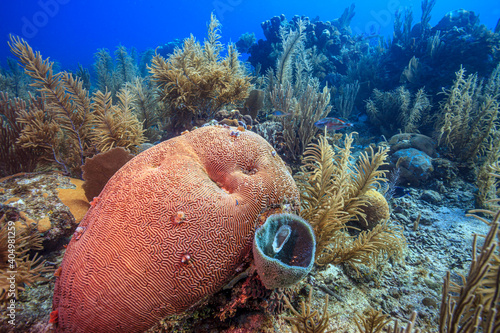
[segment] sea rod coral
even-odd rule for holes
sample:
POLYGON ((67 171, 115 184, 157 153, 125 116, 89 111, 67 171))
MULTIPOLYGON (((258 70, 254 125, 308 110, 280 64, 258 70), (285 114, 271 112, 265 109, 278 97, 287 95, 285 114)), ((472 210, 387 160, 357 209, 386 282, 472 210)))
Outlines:
POLYGON ((162 143, 138 155, 119 170, 109 181, 80 224, 78 232, 69 243, 61 266, 62 270, 55 287, 52 319, 57 322, 57 332, 138 332, 146 330, 167 315, 182 313, 219 290, 248 266, 259 215, 268 208, 275 208, 286 202, 296 213, 299 202, 299 192, 284 163, 267 142, 255 133, 216 126, 200 128, 162 143))

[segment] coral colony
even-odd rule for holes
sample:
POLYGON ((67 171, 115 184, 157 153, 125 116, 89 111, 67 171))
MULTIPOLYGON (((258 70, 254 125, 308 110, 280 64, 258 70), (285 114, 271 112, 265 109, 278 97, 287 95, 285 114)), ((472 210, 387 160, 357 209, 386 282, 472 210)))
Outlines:
POLYGON ((0 301, 2 305, 2 332, 382 332, 500 332, 499 194, 500 190, 500 25, 493 32, 480 23, 478 14, 464 10, 450 12, 434 26, 429 23, 434 1, 423 0, 420 22, 414 23, 412 10, 396 12, 393 37, 359 35, 351 32, 354 4, 332 22, 296 16, 289 20, 283 15, 261 23, 265 38, 257 41, 252 33, 245 33, 235 45, 220 44, 220 23, 212 13, 205 40, 176 40, 135 57, 122 45, 112 55, 102 48, 95 54, 94 72, 80 66, 76 72, 59 71, 47 57, 32 49, 26 40, 12 35, 8 43, 18 63, 0 71, 0 301), (248 62, 243 64, 239 52, 248 53, 248 62))

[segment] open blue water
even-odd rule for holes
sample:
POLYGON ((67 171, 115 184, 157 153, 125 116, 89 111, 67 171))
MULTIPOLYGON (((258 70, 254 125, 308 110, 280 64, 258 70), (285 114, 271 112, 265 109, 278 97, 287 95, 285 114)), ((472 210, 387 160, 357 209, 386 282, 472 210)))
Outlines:
MULTIPOLYGON (((214 12, 223 25, 222 31, 223 43, 230 41, 236 42, 241 34, 248 32, 255 32, 257 38, 263 38, 261 22, 284 13, 289 20, 295 15, 304 15, 314 19, 317 15, 323 21, 339 18, 344 9, 354 2, 356 7, 351 26, 353 33, 374 33, 392 36, 394 11, 412 8, 414 13, 414 22, 419 22, 421 13, 420 1, 396 0, 346 1, 284 0, 280 1, 262 0, 215 0, 205 1, 185 0, 171 1, 149 0, 127 0, 115 1, 93 0, 4 0, 0 2, 0 63, 4 66, 6 62, 6 57, 11 56, 7 43, 9 33, 19 35, 28 41, 33 48, 40 51, 43 55, 61 63, 62 69, 74 69, 78 63, 89 67, 93 62, 93 55, 99 48, 106 48, 113 52, 118 45, 136 48, 139 52, 156 47, 177 38, 182 39, 192 34, 199 39, 204 38, 211 11, 214 12)), ((491 0, 470 1, 464 0, 437 0, 432 14, 431 25, 435 24, 449 11, 461 8, 479 13, 481 22, 493 30, 500 16, 500 2, 491 0)))

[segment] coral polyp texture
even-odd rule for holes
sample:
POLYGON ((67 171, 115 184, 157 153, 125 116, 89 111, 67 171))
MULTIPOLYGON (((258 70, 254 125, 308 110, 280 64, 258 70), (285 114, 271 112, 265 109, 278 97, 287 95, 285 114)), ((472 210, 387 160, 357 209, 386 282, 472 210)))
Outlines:
POLYGON ((260 136, 249 131, 241 132, 239 136, 230 135, 236 129, 215 126, 200 128, 162 143, 143 152, 123 166, 109 181, 80 225, 82 232, 77 241, 75 236, 68 245, 62 264, 62 270, 54 291, 53 313, 57 315, 57 332, 142 332, 166 316, 184 312, 220 289, 245 267, 251 254, 253 238, 261 212, 286 202, 298 207, 299 193, 283 161, 273 153, 273 148, 260 136))

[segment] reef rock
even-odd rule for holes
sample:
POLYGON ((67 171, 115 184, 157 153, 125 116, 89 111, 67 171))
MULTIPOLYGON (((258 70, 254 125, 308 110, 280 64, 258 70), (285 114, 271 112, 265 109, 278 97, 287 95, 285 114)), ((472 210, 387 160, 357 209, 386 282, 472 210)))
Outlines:
POLYGON ((391 164, 400 166, 400 182, 405 185, 408 184, 415 186, 421 186, 429 179, 434 169, 432 163, 432 159, 430 156, 423 152, 414 148, 409 148, 396 151, 395 153, 391 155, 391 164))
POLYGON ((131 160, 110 179, 99 196, 94 199, 91 207, 68 246, 62 264, 62 270, 55 287, 52 318, 59 332, 142 332, 166 316, 184 312, 220 289, 248 265, 259 214, 269 207, 276 207, 285 202, 298 210, 299 194, 294 182, 284 163, 269 144, 260 136, 250 131, 240 132, 232 128, 210 126, 200 128, 152 147, 131 160))
POLYGON ((416 133, 401 133, 399 134, 393 135, 389 141, 390 149, 391 154, 397 151, 402 149, 413 148, 417 149, 423 152, 432 157, 436 157, 436 150, 437 144, 435 140, 425 135, 420 134, 416 133))

